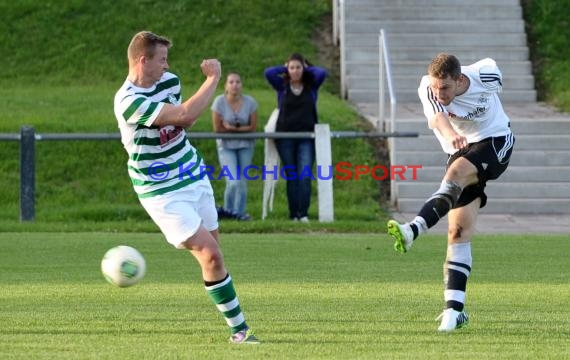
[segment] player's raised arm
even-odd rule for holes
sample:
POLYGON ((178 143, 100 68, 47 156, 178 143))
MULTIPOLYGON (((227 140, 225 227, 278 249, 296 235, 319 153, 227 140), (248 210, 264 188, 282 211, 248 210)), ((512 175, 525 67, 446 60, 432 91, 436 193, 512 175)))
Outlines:
POLYGON ((180 105, 165 104, 158 116, 152 125, 160 126, 171 125, 183 127, 189 127, 193 125, 202 112, 206 109, 214 94, 221 75, 221 63, 216 59, 208 59, 202 61, 201 66, 202 71, 206 78, 196 93, 180 105))

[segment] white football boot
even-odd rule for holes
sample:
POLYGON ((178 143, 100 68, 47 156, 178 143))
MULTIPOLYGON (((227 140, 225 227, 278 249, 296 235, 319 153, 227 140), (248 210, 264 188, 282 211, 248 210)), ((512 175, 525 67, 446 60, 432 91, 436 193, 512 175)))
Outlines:
POLYGON ((448 308, 443 311, 436 319, 437 320, 441 319, 441 323, 439 327, 438 326, 438 331, 443 332, 449 332, 461 328, 469 324, 469 318, 468 314, 464 311, 457 311, 452 308, 448 308))

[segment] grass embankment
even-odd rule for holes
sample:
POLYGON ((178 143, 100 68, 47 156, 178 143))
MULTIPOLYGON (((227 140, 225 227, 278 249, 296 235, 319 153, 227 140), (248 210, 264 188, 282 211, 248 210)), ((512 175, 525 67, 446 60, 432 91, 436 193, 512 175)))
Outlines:
MULTIPOLYGON (((236 70, 243 74, 244 92, 254 96, 259 104, 259 132, 275 105, 275 94, 263 78, 263 69, 267 66, 283 63, 290 52, 299 51, 318 64, 315 45, 310 39, 324 16, 330 12, 330 4, 321 1, 287 2, 174 1, 163 4, 148 2, 108 1, 91 2, 73 1, 57 5, 53 2, 27 1, 0 6, 4 39, 0 46, 2 53, 10 53, 6 66, 0 67, 0 101, 2 108, 0 132, 18 132, 21 125, 33 125, 38 133, 55 132, 118 132, 112 104, 114 94, 127 75, 126 46, 136 30, 148 29, 171 37, 174 43, 169 60, 171 70, 182 78, 184 97, 189 97, 203 79, 199 69, 201 58, 219 57, 225 71, 236 70)), ((0 170, 4 176, 0 178, 1 225, 4 229, 21 230, 155 230, 135 197, 126 172, 126 155, 119 141, 39 141, 36 150, 36 224, 19 224, 19 151, 17 143, 0 142, 3 159, 0 170)), ((334 181, 336 220, 334 224, 310 224, 310 229, 350 231, 361 229, 378 230, 369 221, 383 219, 378 186, 371 178, 358 181, 334 181)), ((362 130, 363 122, 353 110, 336 96, 331 82, 325 82, 319 101, 320 119, 334 130, 362 130)), ((282 180, 278 186, 271 221, 244 223, 224 222, 224 231, 293 231, 287 218, 285 184, 282 180)), ((365 140, 337 140, 333 141, 333 162, 348 161, 357 164, 375 164, 374 150, 365 140)), ((261 215, 262 180, 249 183, 249 212, 258 220, 261 215)), ((208 163, 218 167, 217 155, 213 139, 194 142, 205 156, 208 163)), ((211 131, 210 112, 206 111, 192 131, 211 131)), ((257 142, 254 164, 263 165, 263 140, 257 142)), ((215 180, 214 186, 218 203, 223 201, 224 180, 215 180)), ((317 218, 316 190, 310 216, 317 218)))
POLYGON ((570 23, 568 17, 570 9, 570 1, 566 0, 561 1, 541 0, 523 0, 522 3, 527 24, 527 30, 537 84, 539 99, 547 102, 566 112, 570 112, 570 89, 568 85, 570 81, 570 46, 570 23))

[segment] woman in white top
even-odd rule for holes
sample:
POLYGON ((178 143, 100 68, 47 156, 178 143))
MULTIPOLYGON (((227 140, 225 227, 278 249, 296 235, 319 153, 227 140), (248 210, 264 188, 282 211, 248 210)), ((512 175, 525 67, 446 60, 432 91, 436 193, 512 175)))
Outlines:
MULTIPOLYGON (((251 164, 254 150, 255 139, 217 139, 217 146, 221 170, 226 182, 226 187, 224 195, 224 206, 218 212, 220 217, 229 217, 241 220, 248 220, 252 219, 246 211, 247 193, 247 179, 243 176, 244 169, 251 164)), ((240 133, 256 131, 257 121, 257 102, 250 96, 242 94, 242 83, 240 75, 234 71, 227 75, 224 94, 216 97, 211 107, 214 132, 222 133, 240 133)))

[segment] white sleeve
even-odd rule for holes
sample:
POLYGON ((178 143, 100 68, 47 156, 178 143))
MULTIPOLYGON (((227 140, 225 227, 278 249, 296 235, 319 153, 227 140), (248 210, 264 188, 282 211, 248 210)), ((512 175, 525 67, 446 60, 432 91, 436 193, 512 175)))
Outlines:
POLYGON ((493 59, 487 58, 478 62, 479 68, 479 76, 482 83, 485 88, 492 91, 501 92, 502 88, 502 74, 496 63, 493 59))
POLYGON ((422 78, 418 90, 418 94, 423 107, 423 111, 428 121, 432 119, 435 114, 441 112, 447 114, 447 110, 445 106, 437 101, 435 96, 430 88, 429 83, 429 78, 427 75, 422 78))

